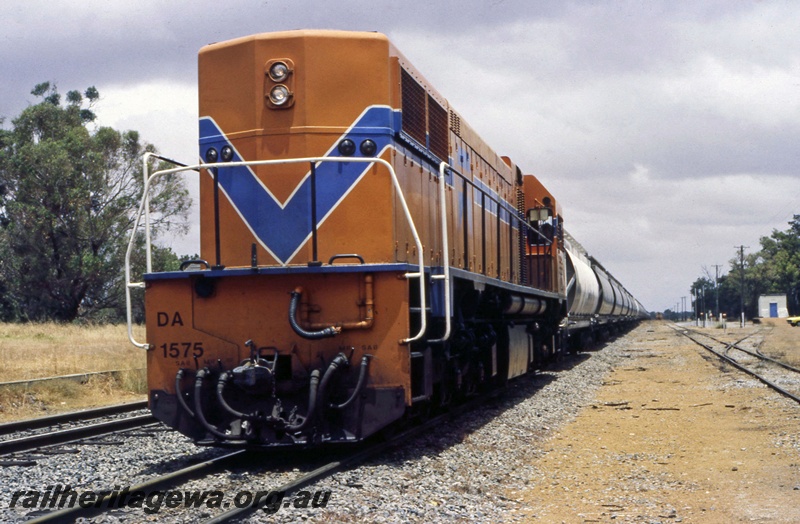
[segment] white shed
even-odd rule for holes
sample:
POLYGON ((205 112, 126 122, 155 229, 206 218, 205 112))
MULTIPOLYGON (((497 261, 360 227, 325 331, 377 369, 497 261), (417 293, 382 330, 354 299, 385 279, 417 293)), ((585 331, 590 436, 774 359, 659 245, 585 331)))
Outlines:
POLYGON ((759 316, 763 318, 785 318, 789 316, 788 313, 787 300, 786 295, 761 295, 758 302, 759 316))

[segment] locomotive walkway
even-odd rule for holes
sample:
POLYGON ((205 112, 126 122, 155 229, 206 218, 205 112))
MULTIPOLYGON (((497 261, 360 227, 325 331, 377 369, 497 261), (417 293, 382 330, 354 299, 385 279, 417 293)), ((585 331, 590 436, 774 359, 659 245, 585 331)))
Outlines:
MULTIPOLYGON (((543 444, 545 454, 534 462, 535 477, 530 480, 528 492, 521 494, 529 505, 523 520, 538 522, 800 522, 800 406, 764 387, 761 383, 717 359, 668 327, 665 322, 650 322, 627 336, 637 337, 627 361, 608 375, 593 404, 543 444)), ((754 330, 763 339, 762 352, 800 360, 800 330, 776 322, 769 326, 706 330, 714 336, 735 342, 754 330)))

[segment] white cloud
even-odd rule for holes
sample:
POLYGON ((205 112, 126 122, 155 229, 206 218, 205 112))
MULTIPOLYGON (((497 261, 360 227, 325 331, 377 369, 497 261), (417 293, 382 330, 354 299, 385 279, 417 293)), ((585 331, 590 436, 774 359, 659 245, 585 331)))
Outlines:
POLYGON ((563 203, 567 226, 577 239, 652 310, 672 307, 706 265, 727 264, 737 244, 757 249, 759 237, 786 226, 793 213, 800 213, 800 157, 795 153, 800 139, 800 40, 796 36, 800 18, 800 4, 788 2, 652 1, 641 3, 509 0, 490 3, 467 0, 396 4, 351 0, 327 4, 311 0, 284 3, 238 0, 224 6, 209 1, 139 2, 9 0, 0 4, 0 59, 11 74, 0 76, 0 114, 11 118, 34 99, 27 94, 38 81, 55 80, 63 92, 95 84, 104 98, 96 109, 103 123, 121 129, 135 129, 175 160, 193 161, 197 150, 196 53, 203 44, 258 32, 296 28, 337 28, 384 31, 489 144, 541 179, 563 203))
MULTIPOLYGON (((198 98, 196 86, 184 85, 168 82, 154 82, 140 85, 110 85, 100 88, 101 100, 96 108, 99 124, 122 130, 137 130, 141 140, 155 145, 161 155, 185 164, 193 164, 198 162, 197 130, 198 126, 198 98)), ((190 216, 191 230, 186 236, 169 235, 161 239, 171 245, 178 255, 199 253, 199 184, 196 172, 188 172, 185 176, 190 195, 195 205, 190 216)))

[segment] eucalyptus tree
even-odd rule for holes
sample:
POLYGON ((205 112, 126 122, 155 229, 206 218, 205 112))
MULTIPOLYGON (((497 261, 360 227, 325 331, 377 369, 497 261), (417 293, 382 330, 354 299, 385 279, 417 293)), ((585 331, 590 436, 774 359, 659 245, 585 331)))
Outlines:
MULTIPOLYGON (((26 108, 13 120, 11 129, 0 131, 0 304, 5 319, 70 321, 80 316, 120 317, 122 310, 122 271, 124 254, 143 189, 141 158, 145 151, 156 151, 153 145, 143 142, 136 131, 121 131, 97 125, 94 107, 99 98, 99 92, 92 86, 83 92, 69 91, 63 104, 55 85, 48 83, 38 84, 31 93, 41 101, 26 108)), ((165 229, 186 230, 190 200, 181 176, 160 179, 151 193, 155 239, 165 229)), ((177 259, 171 250, 162 248, 160 261, 177 259)))

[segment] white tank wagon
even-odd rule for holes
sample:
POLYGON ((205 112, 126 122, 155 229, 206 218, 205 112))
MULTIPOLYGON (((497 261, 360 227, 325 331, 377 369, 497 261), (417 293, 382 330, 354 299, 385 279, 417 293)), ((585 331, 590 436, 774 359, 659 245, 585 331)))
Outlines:
POLYGON ((568 303, 567 329, 573 346, 585 347, 597 340, 604 340, 618 332, 632 321, 648 318, 648 312, 618 281, 571 236, 565 232, 566 274, 567 303, 568 303))

